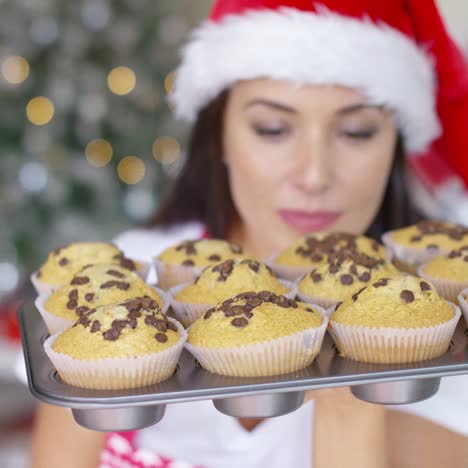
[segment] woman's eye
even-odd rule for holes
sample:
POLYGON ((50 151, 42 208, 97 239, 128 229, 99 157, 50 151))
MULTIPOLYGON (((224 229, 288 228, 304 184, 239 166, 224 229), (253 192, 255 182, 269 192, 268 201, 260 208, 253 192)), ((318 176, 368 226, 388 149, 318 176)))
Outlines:
POLYGON ((261 127, 257 126, 253 128, 257 135, 264 137, 279 137, 285 135, 288 131, 288 129, 284 127, 261 127))
POLYGON ((377 132, 377 128, 368 128, 370 129, 354 130, 343 130, 342 133, 345 137, 357 140, 363 140, 370 139, 374 136, 375 136, 377 132))

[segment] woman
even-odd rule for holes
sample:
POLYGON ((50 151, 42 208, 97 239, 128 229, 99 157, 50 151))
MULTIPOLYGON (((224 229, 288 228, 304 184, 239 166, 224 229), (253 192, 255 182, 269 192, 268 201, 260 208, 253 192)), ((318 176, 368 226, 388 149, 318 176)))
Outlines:
MULTIPOLYGON (((172 98, 179 116, 195 120, 187 161, 167 202, 154 220, 155 229, 126 232, 115 241, 129 256, 144 259, 183 239, 209 235, 240 243, 249 254, 264 258, 294 242, 307 231, 339 230, 378 236, 385 230, 413 222, 402 182, 401 166, 405 155, 422 154, 443 131, 437 149, 455 147, 443 143, 453 128, 449 123, 448 105, 468 96, 468 86, 461 87, 460 74, 467 77, 461 56, 446 34, 432 0, 424 2, 424 12, 413 8, 412 2, 322 1, 318 6, 307 0, 271 1, 218 1, 212 10, 211 21, 201 27, 185 50, 172 98), (435 63, 421 47, 430 45, 437 59, 435 63), (436 111, 436 94, 439 98, 440 116, 436 111)), ((216 412, 210 401, 169 405, 164 419, 155 426, 135 433, 105 436, 78 428, 67 410, 40 406, 33 443, 33 466, 52 468, 66 466, 71 468, 140 466, 159 467, 311 467, 464 467, 468 458, 467 424, 454 422, 464 400, 454 400, 452 408, 443 395, 428 401, 422 415, 439 423, 387 411, 381 406, 365 404, 351 397, 346 388, 309 392, 308 403, 292 414, 269 420, 236 420, 216 412)), ((456 150, 445 156, 466 177, 464 164, 459 155, 468 149, 465 131, 457 140, 456 150)), ((452 382, 449 389, 467 387, 466 376, 452 382)), ((467 108, 457 106, 459 118, 467 108)))

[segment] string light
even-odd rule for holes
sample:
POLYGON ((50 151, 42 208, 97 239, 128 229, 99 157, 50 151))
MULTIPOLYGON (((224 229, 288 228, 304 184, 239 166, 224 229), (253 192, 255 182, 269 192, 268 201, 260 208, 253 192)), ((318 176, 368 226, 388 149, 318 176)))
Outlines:
POLYGON ((111 144, 107 140, 103 139, 94 139, 87 144, 85 150, 85 155, 87 160, 90 165, 97 167, 103 167, 107 165, 112 159, 113 151, 111 144))
POLYGON ((10 56, 3 61, 1 69, 3 76, 6 81, 11 84, 19 84, 26 80, 29 74, 30 68, 29 64, 26 59, 20 56, 10 56))
POLYGON ((27 117, 29 121, 35 125, 41 126, 46 124, 50 122, 53 117, 55 112, 54 105, 51 100, 45 97, 39 96, 31 99, 27 105, 26 110, 27 117))
POLYGON ((125 156, 119 163, 117 169, 118 175, 121 180, 127 184, 136 184, 144 178, 146 169, 144 161, 142 159, 135 156, 125 156))
POLYGON ((153 155, 155 159, 163 164, 169 164, 173 163, 180 157, 181 153, 181 149, 180 145, 175 138, 168 136, 163 136, 156 139, 153 144, 152 149, 153 155))
POLYGON ((124 95, 128 94, 135 88, 136 82, 136 76, 134 72, 130 68, 122 66, 111 69, 108 75, 107 81, 109 89, 115 94, 120 95, 124 95))

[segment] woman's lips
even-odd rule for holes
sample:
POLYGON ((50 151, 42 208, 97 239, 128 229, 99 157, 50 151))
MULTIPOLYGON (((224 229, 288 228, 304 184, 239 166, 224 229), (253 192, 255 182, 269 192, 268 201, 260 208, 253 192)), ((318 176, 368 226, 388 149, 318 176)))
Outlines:
POLYGON ((312 231, 319 231, 327 229, 330 226, 337 221, 341 214, 340 212, 329 212, 325 211, 321 212, 311 212, 292 210, 280 210, 279 214, 285 222, 296 230, 302 233, 306 233, 312 231))

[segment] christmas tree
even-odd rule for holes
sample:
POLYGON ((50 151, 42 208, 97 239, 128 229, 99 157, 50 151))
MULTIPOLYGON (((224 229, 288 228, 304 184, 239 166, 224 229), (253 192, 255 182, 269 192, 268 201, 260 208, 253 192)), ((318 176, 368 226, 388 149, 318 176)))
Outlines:
POLYGON ((109 240, 117 232, 144 221, 154 212, 171 176, 176 173, 183 160, 181 146, 187 130, 175 124, 166 96, 179 58, 178 50, 190 31, 206 14, 210 1, 95 0, 72 2, 56 0, 6 0, 0 3, 0 103, 0 240, 0 296, 14 289, 21 279, 42 262, 50 249, 73 240, 109 240))

